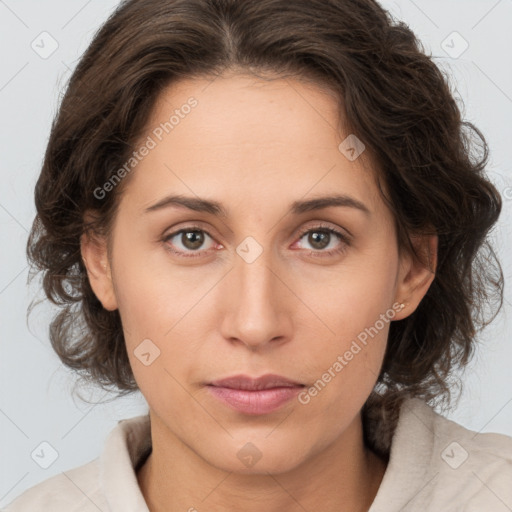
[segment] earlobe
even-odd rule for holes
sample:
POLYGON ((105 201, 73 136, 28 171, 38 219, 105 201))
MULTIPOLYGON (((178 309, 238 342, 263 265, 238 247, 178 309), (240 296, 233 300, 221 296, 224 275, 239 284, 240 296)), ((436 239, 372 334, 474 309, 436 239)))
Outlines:
POLYGON ((435 273, 437 266, 438 235, 421 235, 411 237, 411 241, 417 252, 420 258, 415 257, 413 254, 409 253, 403 255, 400 260, 400 268, 397 288, 395 298, 399 303, 404 303, 404 307, 396 315, 394 319, 399 320, 405 318, 414 312, 423 298, 426 294, 435 277, 435 273))
POLYGON ((112 311, 117 309, 117 303, 114 291, 110 266, 108 258, 106 241, 93 236, 88 233, 84 233, 81 237, 81 254, 87 271, 89 282, 94 293, 105 309, 112 311))

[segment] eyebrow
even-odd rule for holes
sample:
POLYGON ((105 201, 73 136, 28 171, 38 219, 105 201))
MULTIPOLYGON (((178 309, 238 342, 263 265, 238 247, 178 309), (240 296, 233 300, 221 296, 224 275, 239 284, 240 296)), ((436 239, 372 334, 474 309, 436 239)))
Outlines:
MULTIPOLYGON (((157 211, 171 206, 183 207, 194 211, 207 213, 224 218, 229 217, 228 212, 219 202, 196 197, 192 197, 180 195, 169 195, 160 200, 156 203, 144 209, 145 213, 157 211)), ((348 207, 360 210, 367 216, 371 215, 370 209, 363 203, 357 199, 347 195, 342 194, 319 197, 307 200, 302 200, 294 201, 290 207, 290 212, 295 215, 311 211, 319 210, 331 207, 348 207)))

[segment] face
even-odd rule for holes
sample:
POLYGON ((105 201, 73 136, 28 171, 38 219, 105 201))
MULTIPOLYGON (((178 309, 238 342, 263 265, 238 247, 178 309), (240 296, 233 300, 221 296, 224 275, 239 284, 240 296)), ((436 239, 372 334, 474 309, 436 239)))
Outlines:
POLYGON ((287 471, 344 439, 357 422, 359 412, 375 384, 382 363, 390 322, 409 315, 429 287, 428 272, 398 251, 393 219, 379 194, 372 167, 364 151, 356 160, 338 147, 349 134, 338 134, 338 110, 334 98, 319 88, 292 80, 263 81, 253 77, 234 75, 213 80, 184 80, 166 89, 159 98, 138 149, 138 161, 120 201, 113 232, 107 273, 89 274, 94 291, 107 309, 119 308, 131 365, 137 382, 150 407, 153 422, 209 463, 224 470, 250 473, 287 471), (212 389, 211 382, 240 374, 255 378, 267 374, 276 374, 303 385, 255 395, 212 389), (240 463, 245 453, 262 457, 253 467, 240 463), (189 199, 189 208, 169 199, 170 195, 189 199), (396 302, 408 302, 408 310, 398 313, 396 302), (338 200, 322 204, 315 199, 338 196, 338 200))

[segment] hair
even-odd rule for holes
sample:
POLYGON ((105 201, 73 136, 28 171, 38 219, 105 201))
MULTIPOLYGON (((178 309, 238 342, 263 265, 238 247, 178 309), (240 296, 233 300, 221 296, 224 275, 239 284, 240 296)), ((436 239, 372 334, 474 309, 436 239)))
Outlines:
POLYGON ((138 389, 128 359, 119 312, 105 310, 91 289, 80 251, 80 236, 87 231, 110 235, 119 199, 131 176, 127 176, 108 194, 100 198, 93 191, 108 181, 131 156, 139 136, 144 133, 151 111, 164 88, 180 79, 214 77, 230 71, 309 80, 336 93, 343 126, 363 142, 378 171, 379 190, 393 214, 399 248, 426 259, 415 251, 411 238, 423 234, 438 234, 438 259, 433 282, 414 313, 391 323, 386 351, 372 399, 378 394, 383 411, 392 410, 407 395, 430 401, 449 398, 452 370, 466 366, 472 356, 478 331, 494 319, 503 303, 503 272, 489 241, 489 233, 499 216, 502 204, 498 191, 485 175, 489 149, 483 135, 472 123, 463 120, 447 79, 406 24, 396 20, 374 0, 130 0, 122 2, 96 34, 73 72, 53 123, 41 171, 35 189, 36 214, 27 244, 27 254, 32 268, 42 273, 45 296, 60 308, 50 324, 50 342, 63 363, 89 382, 127 394, 138 389), (98 215, 89 223, 84 216, 89 209, 98 215))

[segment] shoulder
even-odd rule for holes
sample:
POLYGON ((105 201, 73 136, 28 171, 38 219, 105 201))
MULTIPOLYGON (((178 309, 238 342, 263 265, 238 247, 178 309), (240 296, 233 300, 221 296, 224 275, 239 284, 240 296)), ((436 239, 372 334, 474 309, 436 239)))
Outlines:
POLYGON ((45 511, 60 512, 89 512, 107 509, 100 492, 98 457, 88 463, 63 472, 48 478, 28 489, 16 498, 1 511, 7 512, 41 512, 45 511))
POLYGON ((2 509, 2 512, 98 512, 98 510, 147 510, 144 499, 138 486, 135 467, 151 446, 150 420, 147 414, 118 421, 106 438, 100 456, 87 463, 50 477, 28 489, 2 509))
POLYGON ((428 501, 429 510, 446 510, 449 504, 449 510, 459 510, 467 512, 486 510, 510 512, 512 508, 512 437, 496 433, 480 433, 466 428, 434 411, 432 407, 417 399, 412 399, 403 404, 404 423, 407 423, 409 435, 417 434, 417 441, 422 443, 429 453, 424 453, 425 461, 418 461, 418 465, 423 467, 423 487, 418 495, 428 501))

